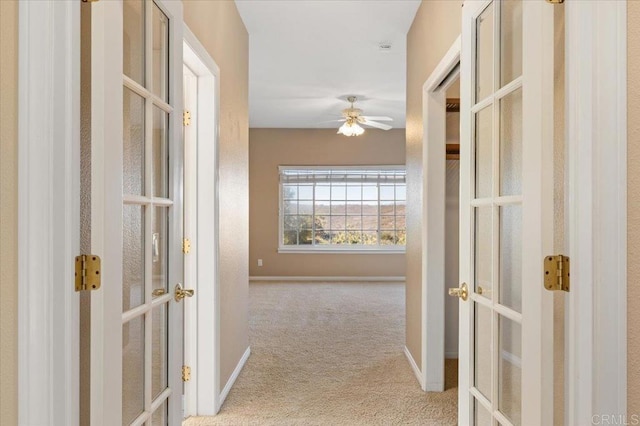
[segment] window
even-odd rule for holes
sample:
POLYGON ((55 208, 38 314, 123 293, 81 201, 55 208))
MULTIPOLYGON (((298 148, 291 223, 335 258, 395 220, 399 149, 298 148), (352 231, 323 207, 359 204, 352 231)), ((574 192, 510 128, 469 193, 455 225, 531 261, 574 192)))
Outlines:
POLYGON ((280 251, 390 251, 403 252, 406 244, 406 174, 403 166, 371 167, 280 167, 280 251))

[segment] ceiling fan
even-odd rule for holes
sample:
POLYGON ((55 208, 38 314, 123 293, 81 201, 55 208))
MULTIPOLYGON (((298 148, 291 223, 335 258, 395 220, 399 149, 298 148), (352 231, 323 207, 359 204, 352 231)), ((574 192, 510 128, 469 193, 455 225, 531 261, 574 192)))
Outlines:
POLYGON ((378 116, 366 116, 362 115, 362 109, 354 108, 354 104, 357 100, 356 96, 351 96, 346 99, 351 103, 351 107, 343 110, 342 113, 343 118, 335 121, 344 122, 344 124, 339 128, 337 133, 347 136, 358 136, 364 133, 364 129, 360 125, 364 125, 384 130, 388 130, 392 128, 392 126, 377 122, 380 121, 393 121, 392 117, 378 116))

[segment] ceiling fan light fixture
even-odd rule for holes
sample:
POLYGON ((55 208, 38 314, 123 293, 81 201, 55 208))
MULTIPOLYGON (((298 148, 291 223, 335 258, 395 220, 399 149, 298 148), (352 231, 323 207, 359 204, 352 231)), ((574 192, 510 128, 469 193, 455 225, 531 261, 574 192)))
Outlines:
POLYGON ((337 133, 348 137, 355 136, 359 136, 363 134, 365 130, 360 126, 358 124, 355 120, 348 120, 339 128, 337 133))

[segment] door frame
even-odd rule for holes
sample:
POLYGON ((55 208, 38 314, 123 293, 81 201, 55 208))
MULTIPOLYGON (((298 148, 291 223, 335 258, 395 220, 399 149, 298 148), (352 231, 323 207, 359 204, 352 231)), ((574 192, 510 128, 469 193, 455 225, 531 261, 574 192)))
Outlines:
POLYGON ((68 2, 19 2, 19 34, 18 67, 19 71, 18 130, 18 313, 18 424, 54 424, 77 425, 79 421, 79 324, 79 297, 74 288, 74 257, 79 254, 80 217, 80 1, 68 2))
POLYGON ((220 68, 185 23, 183 29, 183 61, 197 77, 197 114, 192 114, 192 124, 196 133, 196 146, 192 146, 185 140, 186 153, 185 160, 196 159, 195 167, 187 169, 185 162, 185 190, 190 186, 195 186, 195 206, 185 205, 186 238, 190 238, 194 253, 185 257, 185 285, 195 290, 195 300, 188 300, 185 306, 185 364, 192 367, 192 381, 185 383, 185 417, 192 415, 216 415, 222 403, 220 392, 220 364, 219 231, 219 118, 220 68), (198 327, 197 324, 213 324, 213 327, 198 327), (203 115, 214 119, 199 120, 203 115))
POLYGON ((445 217, 446 191, 446 90, 460 74, 461 37, 459 35, 435 69, 423 85, 423 173, 422 240, 424 248, 422 259, 422 333, 421 385, 424 391, 444 391, 445 383, 444 361, 445 357, 445 217))
POLYGON ((565 424, 592 424, 594 415, 627 415, 627 2, 598 1, 569 1, 565 3, 566 59, 566 130, 567 208, 566 243, 571 262, 572 285, 566 303, 565 394, 565 424))

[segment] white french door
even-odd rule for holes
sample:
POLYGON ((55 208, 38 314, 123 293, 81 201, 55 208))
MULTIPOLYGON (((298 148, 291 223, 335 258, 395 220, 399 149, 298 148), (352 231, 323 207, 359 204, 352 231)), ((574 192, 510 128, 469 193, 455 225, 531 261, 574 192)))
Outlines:
POLYGON ((92 145, 91 224, 92 251, 102 257, 102 287, 91 295, 91 425, 176 425, 182 421, 182 367, 183 304, 175 299, 176 287, 183 277, 182 238, 182 46, 182 2, 150 0, 109 0, 92 4, 92 145))
POLYGON ((461 282, 460 303, 459 425, 549 425, 553 418, 553 360, 552 295, 543 288, 542 259, 552 250, 553 198, 553 79, 553 6, 543 0, 466 0, 463 6, 461 72, 461 169, 460 278, 461 282))

